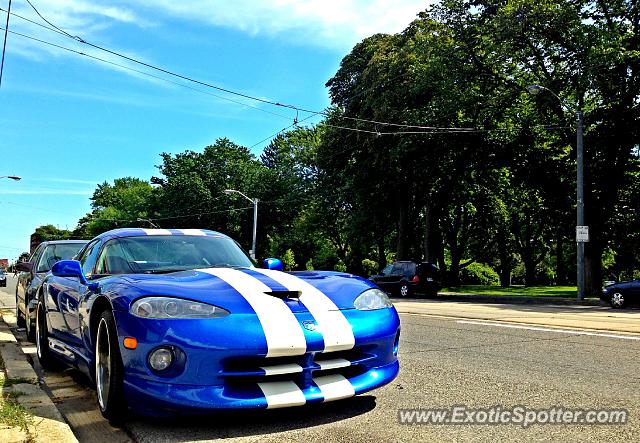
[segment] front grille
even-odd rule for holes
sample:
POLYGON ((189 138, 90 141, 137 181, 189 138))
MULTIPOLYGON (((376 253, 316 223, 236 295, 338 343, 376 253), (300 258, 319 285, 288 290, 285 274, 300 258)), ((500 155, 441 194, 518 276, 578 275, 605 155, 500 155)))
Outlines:
POLYGON ((366 353, 361 349, 355 348, 348 351, 325 353, 320 352, 288 357, 256 358, 236 358, 227 360, 220 375, 226 378, 227 383, 242 384, 253 382, 278 381, 293 381, 303 388, 311 385, 313 377, 335 374, 339 374, 349 378, 359 375, 367 371, 363 364, 376 358, 374 354, 366 353))

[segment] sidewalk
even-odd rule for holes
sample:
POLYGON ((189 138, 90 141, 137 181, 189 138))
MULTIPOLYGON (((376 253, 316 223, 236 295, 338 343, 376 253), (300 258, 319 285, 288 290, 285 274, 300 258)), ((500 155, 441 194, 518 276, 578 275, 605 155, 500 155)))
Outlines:
POLYGON ((596 331, 604 331, 620 333, 640 334, 640 310, 636 309, 616 310, 602 306, 587 306, 574 303, 570 305, 554 304, 524 304, 487 302, 483 303, 478 300, 474 303, 457 301, 453 301, 445 297, 440 297, 436 299, 393 299, 394 305, 399 313, 408 314, 434 316, 458 319, 492 321, 552 327, 586 329, 596 331))
POLYGON ((20 418, 21 425, 15 426, 10 426, 0 421, 0 439, 3 443, 36 442, 77 443, 77 439, 48 395, 41 389, 39 380, 8 325, 15 323, 15 318, 11 311, 3 310, 0 314, 2 318, 0 322, 0 357, 5 370, 0 369, 0 392, 3 411, 8 411, 7 416, 20 418))
POLYGON ((438 296, 435 300, 441 299, 445 301, 455 301, 483 303, 518 304, 526 304, 570 305, 601 306, 600 298, 587 298, 579 303, 576 298, 558 297, 534 296, 508 295, 471 294, 444 292, 439 292, 438 296))

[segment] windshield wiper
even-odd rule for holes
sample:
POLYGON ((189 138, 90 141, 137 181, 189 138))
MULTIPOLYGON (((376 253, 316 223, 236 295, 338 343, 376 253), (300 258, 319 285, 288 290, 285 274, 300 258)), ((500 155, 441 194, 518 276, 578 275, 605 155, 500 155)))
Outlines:
POLYGON ((170 269, 151 269, 142 271, 142 273, 147 274, 161 274, 177 272, 181 272, 186 270, 188 269, 180 268, 172 268, 170 269))

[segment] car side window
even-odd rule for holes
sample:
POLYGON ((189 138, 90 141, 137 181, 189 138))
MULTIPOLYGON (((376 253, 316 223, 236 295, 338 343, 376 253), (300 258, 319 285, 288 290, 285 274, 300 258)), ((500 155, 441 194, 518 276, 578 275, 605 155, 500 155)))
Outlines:
POLYGON ((393 266, 391 271, 391 275, 403 275, 403 268, 402 263, 395 263, 393 266))
POLYGON ((29 262, 33 262, 35 265, 35 261, 39 258, 39 256, 44 248, 44 244, 41 243, 36 249, 33 253, 29 258, 28 260, 29 262))
POLYGON ((411 277, 415 275, 416 273, 416 267, 415 263, 406 263, 405 266, 405 274, 407 277, 411 277))
POLYGON ((79 260, 81 264, 83 272, 86 278, 91 278, 96 258, 100 248, 99 249, 100 243, 98 239, 88 245, 84 250, 80 256, 79 260))

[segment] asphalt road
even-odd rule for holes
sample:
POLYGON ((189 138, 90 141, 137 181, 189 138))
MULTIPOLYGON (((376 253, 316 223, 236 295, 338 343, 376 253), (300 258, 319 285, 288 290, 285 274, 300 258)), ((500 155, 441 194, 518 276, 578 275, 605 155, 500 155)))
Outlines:
MULTIPOLYGON (((540 325, 530 326, 504 322, 455 317, 450 314, 472 312, 478 308, 468 303, 457 303, 458 308, 445 317, 426 314, 402 314, 402 336, 400 346, 401 373, 394 382, 369 394, 344 401, 313 407, 251 413, 215 415, 199 419, 154 420, 133 418, 126 422, 125 432, 104 433, 104 425, 98 428, 103 441, 175 442, 210 441, 217 439, 236 441, 286 442, 291 441, 319 442, 454 441, 498 441, 503 440, 544 441, 636 441, 640 432, 640 376, 639 372, 640 336, 601 331, 579 336, 567 329, 554 330, 540 325), (505 408, 518 405, 536 409, 554 407, 595 409, 622 408, 629 410, 629 422, 625 425, 536 425, 526 428, 516 425, 406 425, 398 423, 398 408, 448 408, 458 405, 485 409, 499 404, 505 408)), ((84 396, 81 402, 85 414, 91 414, 90 402, 95 395, 72 370, 61 374, 44 374, 45 381, 66 382, 67 392, 79 382, 84 396)), ((73 418, 74 411, 69 402, 78 400, 69 395, 57 399, 63 414, 73 418)), ((80 441, 95 441, 84 436, 91 435, 92 423, 85 423, 80 441)), ((608 308, 595 308, 583 311, 601 314, 608 308)), ((540 319, 533 306, 530 317, 540 319)), ((552 308, 541 307, 547 317, 552 308)), ((515 314, 519 318, 525 314, 518 310, 515 314)), ((424 301, 426 306, 440 302, 424 301)), ((503 314, 508 317, 507 309, 503 308, 503 314)), ((614 317, 618 311, 609 311, 614 317)))

